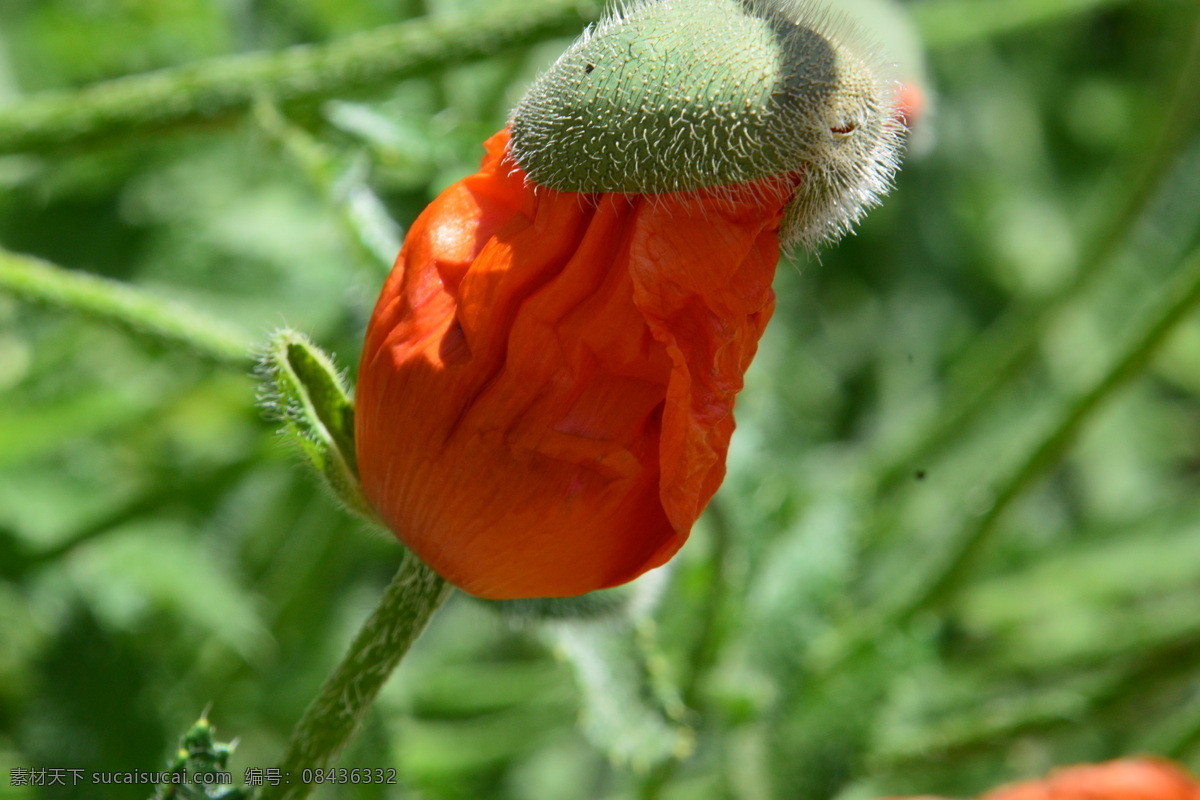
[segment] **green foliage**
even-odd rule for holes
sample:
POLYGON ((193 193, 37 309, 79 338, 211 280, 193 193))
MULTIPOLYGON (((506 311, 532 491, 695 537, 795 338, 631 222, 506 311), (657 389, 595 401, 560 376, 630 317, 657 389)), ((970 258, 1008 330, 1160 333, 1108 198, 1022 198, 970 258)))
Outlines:
MULTIPOLYGON (((562 800, 773 798, 864 800, 903 792, 965 797, 1058 764, 1152 751, 1200 769, 1200 471, 1200 325, 1194 313, 1200 239, 1200 19, 1191 0, 925 0, 910 5, 929 50, 927 63, 901 67, 926 78, 931 112, 919 122, 896 190, 838 247, 780 265, 777 311, 746 382, 725 487, 671 568, 621 593, 576 604, 495 607, 453 596, 381 692, 338 766, 395 769, 395 783, 320 787, 318 797, 562 800)), ((200 707, 240 744, 227 760, 234 777, 280 764, 291 731, 396 571, 402 550, 320 492, 257 409, 249 348, 282 327, 306 331, 332 361, 292 333, 270 340, 281 405, 324 470, 353 474, 347 392, 329 363, 355 365, 364 326, 399 233, 444 185, 470 171, 518 97, 596 7, 545 0, 521 12, 479 0, 433 2, 6 0, 0 10, 0 224, 0 798, 147 798, 154 786, 10 786, 10 769, 165 770, 200 707), (162 108, 134 104, 107 118, 81 100, 90 82, 168 66, 236 90, 209 108, 159 74, 162 108), (286 48, 311 44, 362 68, 275 93, 222 64, 290 64, 286 48), (456 30, 463 19, 499 27, 461 51, 437 37, 423 42, 414 72, 387 70, 349 36, 456 30), (84 90, 40 101, 36 92, 84 90)))

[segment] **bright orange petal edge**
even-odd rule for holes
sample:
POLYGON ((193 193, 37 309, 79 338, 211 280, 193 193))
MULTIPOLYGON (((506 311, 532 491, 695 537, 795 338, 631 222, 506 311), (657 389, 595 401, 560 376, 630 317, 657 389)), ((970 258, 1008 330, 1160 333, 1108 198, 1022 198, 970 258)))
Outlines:
POLYGON ((488 139, 481 170, 446 189, 414 222, 369 323, 360 366, 356 402, 356 447, 363 487, 372 505, 400 539, 446 579, 469 593, 488 598, 570 596, 621 584, 666 561, 677 551, 723 479, 736 395, 775 303, 771 285, 779 253, 778 231, 796 176, 777 177, 740 190, 718 189, 675 195, 575 194, 533 186, 507 156, 507 131, 488 139))

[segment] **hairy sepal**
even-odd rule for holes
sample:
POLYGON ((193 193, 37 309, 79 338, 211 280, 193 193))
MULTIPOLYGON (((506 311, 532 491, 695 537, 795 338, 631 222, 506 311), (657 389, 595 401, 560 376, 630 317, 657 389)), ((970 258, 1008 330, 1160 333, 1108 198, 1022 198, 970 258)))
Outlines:
POLYGON ((584 35, 532 86, 511 117, 513 158, 533 183, 566 192, 681 193, 707 187, 744 185, 769 176, 797 173, 805 178, 786 214, 781 234, 785 241, 812 246, 841 237, 890 186, 903 130, 893 111, 894 82, 876 47, 846 19, 806 0, 643 0, 617 10, 584 35))
POLYGON ((314 345, 305 335, 290 329, 282 329, 272 334, 260 358, 257 372, 261 382, 259 400, 266 413, 283 423, 283 429, 298 445, 306 459, 328 487, 350 510, 372 520, 377 519, 364 495, 358 476, 354 442, 354 407, 344 382, 329 356, 314 345))

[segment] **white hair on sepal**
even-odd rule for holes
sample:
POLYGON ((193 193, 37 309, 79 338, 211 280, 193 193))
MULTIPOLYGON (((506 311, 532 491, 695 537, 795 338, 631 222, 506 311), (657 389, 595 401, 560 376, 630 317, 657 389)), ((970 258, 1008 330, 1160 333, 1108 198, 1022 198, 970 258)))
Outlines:
POLYGON ((876 120, 877 129, 873 136, 866 138, 865 147, 851 148, 845 153, 832 153, 826 158, 814 158, 806 165, 804 178, 791 202, 787 206, 781 230, 781 238, 786 247, 798 245, 814 252, 819 246, 834 243, 852 230, 869 209, 879 204, 892 187, 907 131, 894 109, 893 90, 876 120))
POLYGON ((804 163, 804 179, 786 210, 780 234, 785 246, 800 246, 814 253, 820 245, 834 243, 852 230, 870 208, 878 205, 891 188, 899 163, 906 130, 896 112, 898 65, 886 56, 880 40, 851 15, 820 0, 741 0, 762 13, 780 15, 828 40, 856 67, 857 78, 869 80, 866 94, 873 101, 858 110, 866 116, 845 121, 859 126, 866 122, 870 129, 860 146, 819 148, 804 163))

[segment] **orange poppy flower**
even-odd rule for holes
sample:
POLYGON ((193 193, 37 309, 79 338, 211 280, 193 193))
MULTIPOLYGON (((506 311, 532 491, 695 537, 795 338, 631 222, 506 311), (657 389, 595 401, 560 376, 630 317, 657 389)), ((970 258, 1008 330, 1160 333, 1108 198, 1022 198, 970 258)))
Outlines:
POLYGON ((673 556, 723 479, 734 401, 774 306, 772 283, 782 235, 810 245, 838 238, 885 192, 893 170, 900 127, 892 89, 871 55, 842 40, 849 26, 814 6, 781 0, 668 0, 630 4, 581 37, 528 91, 505 130, 490 139, 480 171, 445 190, 415 221, 369 324, 360 367, 356 417, 357 458, 364 494, 383 520, 428 564, 461 589, 488 598, 568 596, 625 583, 673 556))
POLYGON ((1194 777, 1178 766, 1167 760, 1152 758, 1117 760, 1094 765, 1079 765, 1056 770, 1044 778, 1001 787, 982 796, 979 800, 1200 800, 1200 785, 1194 777))
POLYGON ((491 137, 480 171, 446 189, 415 221, 370 321, 358 376, 356 430, 359 468, 366 496, 397 535, 436 571, 469 593, 488 598, 576 595, 628 581, 671 558, 722 481, 736 395, 774 306, 772 281, 779 253, 779 227, 799 175, 764 179, 750 186, 665 195, 560 192, 531 184, 507 154, 508 132, 491 137))

